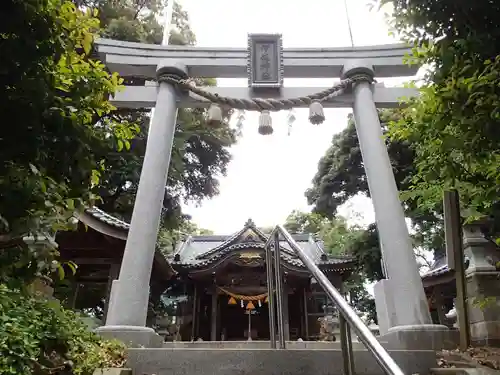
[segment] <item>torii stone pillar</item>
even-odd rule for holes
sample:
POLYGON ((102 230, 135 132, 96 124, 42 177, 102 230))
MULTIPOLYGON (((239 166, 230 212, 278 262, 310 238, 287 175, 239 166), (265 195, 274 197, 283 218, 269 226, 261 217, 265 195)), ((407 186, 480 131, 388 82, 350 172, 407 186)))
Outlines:
MULTIPOLYGON (((398 191, 384 139, 378 114, 373 98, 372 89, 373 85, 368 82, 358 82, 353 88, 353 109, 356 128, 371 197, 374 207, 378 232, 388 279, 391 285, 389 289, 393 299, 397 326, 391 330, 442 330, 447 328, 433 325, 414 253, 398 191)), ((374 77, 373 67, 364 61, 353 61, 344 67, 343 73, 344 79, 359 73, 374 77)))
MULTIPOLYGON (((147 347, 161 346, 163 339, 156 335, 153 329, 145 327, 149 298, 150 280, 161 213, 177 118, 177 89, 171 84, 160 81, 154 114, 149 130, 146 150, 129 231, 118 280, 113 282, 105 326, 98 329, 99 333, 117 338, 133 346, 140 345, 147 347)), ((179 64, 160 64, 157 68, 157 79, 165 75, 171 75, 181 78, 187 78, 186 68, 179 64)))

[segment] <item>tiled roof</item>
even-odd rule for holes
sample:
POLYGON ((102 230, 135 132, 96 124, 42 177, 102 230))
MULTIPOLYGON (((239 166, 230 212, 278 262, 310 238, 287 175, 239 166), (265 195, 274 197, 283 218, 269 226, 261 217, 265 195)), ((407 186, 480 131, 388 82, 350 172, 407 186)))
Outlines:
POLYGON ((219 244, 208 251, 197 255, 197 258, 206 258, 211 256, 216 253, 220 250, 227 246, 232 244, 243 236, 245 232, 249 230, 253 232, 257 236, 257 240, 261 242, 266 242, 268 238, 261 230, 256 227, 254 222, 250 218, 245 224, 241 230, 237 232, 230 236, 224 236, 227 238, 219 244))
POLYGON ((447 261, 446 257, 441 257, 437 259, 436 259, 432 267, 425 273, 420 277, 423 279, 439 276, 445 274, 451 270, 448 268, 447 261))
MULTIPOLYGON (((267 239, 267 236, 259 230, 250 219, 241 230, 232 235, 206 235, 190 236, 178 246, 176 252, 167 259, 174 265, 192 268, 202 268, 220 259, 229 253, 234 250, 248 248, 264 249, 264 243, 267 239), (232 243, 249 228, 253 230, 258 237, 259 242, 252 242, 232 243), (174 262, 174 255, 178 255, 180 259, 174 262)), ((345 256, 334 256, 326 254, 322 241, 315 239, 309 234, 296 234, 291 235, 301 248, 314 260, 316 264, 325 266, 329 265, 336 266, 342 264, 346 264, 346 268, 352 267, 347 263, 352 263, 353 258, 345 256)), ((128 231, 130 224, 106 213, 97 207, 93 207, 85 210, 86 213, 98 220, 118 229, 128 231)), ((291 265, 298 267, 304 267, 302 261, 296 257, 293 251, 285 240, 280 242, 282 259, 291 265)))
MULTIPOLYGON (((424 279, 425 279, 442 275, 446 274, 453 271, 449 269, 446 256, 442 257, 438 258, 434 263, 430 270, 425 273, 421 276, 423 280, 424 279)), ((470 263, 470 259, 466 256, 464 258, 464 265, 465 269, 468 269, 470 263)))
POLYGON ((85 210, 86 213, 90 215, 96 219, 101 221, 107 224, 119 229, 128 230, 130 226, 130 224, 115 217, 110 215, 96 207, 92 207, 85 210))
POLYGON ((443 265, 443 266, 437 268, 433 268, 431 269, 421 276, 423 279, 438 276, 444 274, 450 271, 450 270, 447 265, 443 265))
MULTIPOLYGON (((267 236, 260 231, 255 233, 262 237, 252 241, 234 242, 248 229, 256 230, 256 228, 246 225, 243 229, 232 235, 194 236, 189 236, 184 242, 180 244, 176 251, 169 259, 173 265, 189 268, 203 268, 213 263, 227 255, 234 250, 243 249, 264 249, 267 236)), ((321 241, 315 240, 310 234, 296 234, 292 236, 301 248, 319 265, 330 265, 334 266, 345 264, 347 269, 351 267, 347 264, 353 261, 352 257, 332 256, 326 254, 321 241)), ((294 253, 286 241, 280 241, 282 259, 289 264, 298 267, 304 267, 302 262, 294 253)))
MULTIPOLYGON (((84 214, 93 218, 105 224, 117 229, 119 234, 121 239, 126 240, 130 226, 130 224, 113 216, 108 214, 102 210, 96 207, 92 207, 85 210, 84 214)), ((169 278, 171 275, 176 273, 176 272, 167 261, 165 257, 157 247, 155 253, 154 261, 156 265, 160 267, 161 272, 162 272, 169 278)), ((100 232, 103 228, 98 228, 92 227, 96 230, 100 232)), ((79 219, 85 222, 81 215, 79 219)), ((107 234, 105 231, 101 233, 107 234)))

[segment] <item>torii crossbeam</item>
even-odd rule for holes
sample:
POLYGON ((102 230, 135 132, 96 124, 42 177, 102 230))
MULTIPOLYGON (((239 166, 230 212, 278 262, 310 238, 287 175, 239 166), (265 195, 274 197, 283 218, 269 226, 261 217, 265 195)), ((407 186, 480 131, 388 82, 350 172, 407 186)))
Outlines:
MULTIPOLYGON (((97 48, 100 57, 110 70, 124 76, 134 76, 156 81, 156 71, 158 64, 181 62, 187 67, 189 77, 246 78, 248 74, 248 49, 222 49, 185 46, 166 46, 117 41, 108 39, 100 39, 97 48)), ((403 57, 410 51, 405 44, 364 47, 306 49, 283 49, 284 75, 288 78, 340 78, 344 66, 349 60, 368 61, 373 67, 376 77, 396 77, 413 76, 419 67, 402 64, 403 57)), ((203 87, 206 91, 222 96, 243 99, 260 97, 285 99, 309 95, 326 89, 326 87, 283 87, 280 92, 272 91, 257 93, 246 87, 203 87)), ((142 86, 128 86, 122 91, 118 92, 111 102, 118 107, 129 108, 154 108, 157 94, 157 84, 153 82, 142 86)), ((375 84, 373 89, 374 101, 377 108, 393 108, 398 106, 400 99, 415 96, 417 91, 411 88, 387 88, 382 84, 375 84)), ((179 96, 178 107, 208 107, 212 103, 194 94, 189 92, 179 96)), ((352 106, 353 98, 351 93, 346 93, 322 104, 326 108, 343 108, 352 106)))

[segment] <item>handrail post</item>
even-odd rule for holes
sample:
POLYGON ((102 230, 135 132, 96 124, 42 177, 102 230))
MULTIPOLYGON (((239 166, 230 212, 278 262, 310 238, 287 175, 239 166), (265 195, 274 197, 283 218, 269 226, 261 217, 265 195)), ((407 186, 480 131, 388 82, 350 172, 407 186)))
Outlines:
POLYGON ((286 347, 284 332, 283 301, 283 291, 282 278, 281 265, 280 246, 280 242, 279 240, 280 234, 278 230, 274 234, 274 253, 275 277, 277 308, 278 335, 279 341, 279 349, 285 349, 286 347))
POLYGON ((349 325, 346 321, 343 315, 339 311, 340 340, 341 342, 341 347, 343 359, 343 367, 345 375, 354 375, 354 355, 352 347, 351 329, 349 325))
MULTIPOLYGON (((382 368, 387 375, 404 375, 403 371, 360 318, 336 288, 332 284, 311 258, 307 255, 283 226, 278 225, 272 233, 279 232, 285 240, 319 284, 323 288, 330 300, 335 303, 337 308, 347 324, 353 328, 361 341, 374 356, 377 362, 382 368)), ((350 349, 348 344, 346 349, 351 352, 351 359, 353 359, 352 352, 352 342, 350 349)), ((267 245, 274 239, 276 243, 276 237, 270 236, 267 245)), ((354 367, 346 366, 350 371, 354 371, 354 367)), ((346 338, 351 333, 344 330, 346 338)), ((278 254, 279 256, 279 233, 278 235, 278 254)), ((352 365, 355 362, 351 361, 352 365)))
POLYGON ((267 280, 268 298, 269 325, 270 339, 270 345, 272 349, 276 349, 276 336, 275 313, 274 287, 273 266, 271 246, 270 244, 266 244, 265 251, 266 270, 267 272, 266 276, 267 280))

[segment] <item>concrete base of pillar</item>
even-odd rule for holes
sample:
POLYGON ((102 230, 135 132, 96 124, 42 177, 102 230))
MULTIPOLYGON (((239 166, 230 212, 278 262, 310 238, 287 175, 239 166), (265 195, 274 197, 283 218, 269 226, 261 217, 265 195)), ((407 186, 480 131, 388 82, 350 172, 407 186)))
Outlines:
POLYGON ((128 347, 137 348, 141 347, 146 348, 158 348, 162 347, 164 341, 162 337, 157 334, 152 328, 131 326, 103 326, 96 329, 95 332, 105 338, 116 339, 125 343, 128 347))
POLYGON ((387 279, 382 279, 375 283, 374 288, 374 294, 376 309, 379 331, 380 335, 387 334, 391 327, 397 326, 397 317, 393 297, 394 297, 391 285, 391 280, 387 279))
POLYGON ((424 325, 416 325, 398 326, 390 328, 385 335, 380 336, 379 340, 388 343, 387 347, 391 349, 424 350, 430 350, 453 349, 457 347, 459 342, 459 334, 457 330, 451 330, 447 327, 443 325, 426 324, 424 325))

